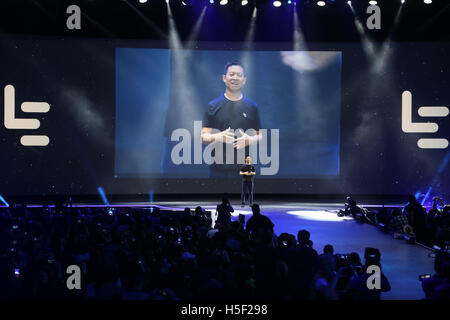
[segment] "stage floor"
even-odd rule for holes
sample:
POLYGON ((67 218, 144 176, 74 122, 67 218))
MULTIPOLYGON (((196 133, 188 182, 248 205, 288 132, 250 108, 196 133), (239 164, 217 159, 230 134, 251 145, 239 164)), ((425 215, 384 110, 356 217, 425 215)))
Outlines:
MULTIPOLYGON (((310 232, 314 247, 320 254, 326 244, 332 244, 336 253, 345 254, 357 251, 363 261, 364 249, 368 247, 374 247, 379 249, 382 255, 382 269, 391 284, 391 291, 382 294, 382 299, 418 300, 425 297, 421 287, 421 283, 418 279, 419 274, 433 273, 434 260, 427 255, 430 251, 418 245, 412 245, 403 240, 395 240, 392 236, 383 233, 373 225, 361 224, 348 217, 337 217, 336 212, 343 207, 343 203, 328 203, 260 202, 261 212, 269 217, 275 225, 275 233, 278 235, 284 232, 296 235, 299 230, 305 229, 310 232)), ((214 211, 217 204, 210 202, 203 202, 162 202, 157 204, 163 207, 176 208, 181 211, 184 207, 194 208, 199 205, 206 209, 214 211)), ((233 220, 240 214, 246 215, 246 222, 251 215, 251 210, 248 206, 241 208, 240 204, 231 202, 234 208, 233 220)), ((366 203, 364 207, 381 207, 374 204, 366 203)), ((399 206, 401 204, 391 204, 384 207, 399 206)))

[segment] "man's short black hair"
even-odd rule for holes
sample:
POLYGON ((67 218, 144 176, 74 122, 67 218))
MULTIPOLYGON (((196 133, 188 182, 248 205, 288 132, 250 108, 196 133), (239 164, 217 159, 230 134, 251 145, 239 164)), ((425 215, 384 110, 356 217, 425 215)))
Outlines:
POLYGON ((303 230, 299 230, 297 235, 297 239, 300 245, 301 244, 305 244, 309 242, 310 237, 310 233, 306 230, 302 229, 303 230))
POLYGON ((260 206, 257 204, 253 204, 251 207, 252 211, 254 215, 259 215, 260 213, 260 206))
POLYGON ((222 74, 226 75, 229 67, 234 66, 240 66, 244 71, 244 75, 245 73, 245 69, 243 65, 240 61, 234 60, 236 61, 229 62, 225 65, 224 69, 224 73, 222 74))

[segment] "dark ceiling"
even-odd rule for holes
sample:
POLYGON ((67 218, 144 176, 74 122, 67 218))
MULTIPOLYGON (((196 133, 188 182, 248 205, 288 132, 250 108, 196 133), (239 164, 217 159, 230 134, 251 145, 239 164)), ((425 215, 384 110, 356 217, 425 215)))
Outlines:
MULTIPOLYGON (((247 6, 240 6, 240 0, 230 0, 228 5, 220 6, 217 0, 212 6, 208 0, 184 0, 187 5, 182 5, 181 0, 171 0, 170 4, 181 40, 187 39, 204 6, 208 8, 197 40, 210 41, 243 41, 248 30, 253 8, 256 4, 258 11, 256 22, 255 41, 264 42, 291 41, 293 32, 293 10, 297 10, 304 35, 307 41, 358 41, 361 37, 355 26, 353 14, 345 0, 327 0, 326 7, 318 7, 315 0, 299 0, 296 6, 285 3, 279 8, 273 8, 271 0, 250 0, 247 6)), ((30 34, 148 39, 160 40, 166 37, 168 26, 167 6, 164 0, 150 0, 142 5, 136 0, 0 0, 0 33, 30 34), (82 30, 67 30, 66 25, 67 14, 65 9, 72 4, 80 6, 82 13, 82 30)), ((381 30, 364 30, 373 40, 383 41, 390 35, 394 41, 429 41, 450 40, 450 0, 434 0, 432 4, 424 4, 422 0, 405 0, 398 23, 394 24, 395 17, 401 5, 400 0, 377 0, 381 10, 381 30)), ((352 0, 353 6, 364 26, 368 15, 365 11, 368 5, 368 0, 352 0)))

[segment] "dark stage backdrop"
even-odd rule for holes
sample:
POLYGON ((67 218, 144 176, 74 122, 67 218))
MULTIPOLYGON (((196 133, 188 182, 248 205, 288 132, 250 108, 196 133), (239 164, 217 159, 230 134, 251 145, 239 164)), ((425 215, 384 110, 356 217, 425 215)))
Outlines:
MULTIPOLYGON (((286 144, 280 156, 280 176, 256 176, 255 193, 312 194, 347 194, 404 195, 413 193, 449 195, 449 149, 424 149, 417 147, 420 138, 450 139, 449 117, 424 117, 417 114, 420 106, 450 106, 449 59, 450 43, 391 43, 386 47, 364 48, 361 43, 311 43, 301 52, 290 52, 292 44, 254 44, 254 51, 244 54, 241 43, 199 43, 189 56, 204 63, 197 69, 193 63, 184 76, 192 85, 199 84, 198 105, 206 109, 205 102, 221 94, 220 71, 225 59, 242 58, 249 64, 248 96, 256 101, 262 112, 261 122, 276 126, 282 122, 293 133, 314 122, 308 132, 311 141, 301 141, 302 135, 286 144), (405 121, 438 123, 438 132, 406 133, 402 130, 402 94, 406 90, 412 94, 412 116, 404 115, 405 121), (325 66, 314 52, 333 52, 337 60, 325 66), (278 112, 268 113, 271 104, 281 99, 283 103, 278 112), (202 70, 206 67, 220 70, 207 76, 202 70), (328 145, 323 157, 317 150, 317 145, 328 145), (301 54, 292 61, 282 59, 293 54, 301 54), (309 110, 309 118, 302 118, 302 110, 309 110), (285 103, 300 98, 298 105, 285 103), (304 146, 314 141, 309 151, 304 146), (298 117, 291 117, 297 107, 298 117), (303 79, 310 77, 310 82, 297 81, 303 79), (205 83, 211 83, 211 88, 205 88, 205 83), (313 129, 319 127, 323 134, 313 129)), ((240 178, 225 180, 208 179, 204 171, 180 172, 164 163, 164 148, 168 119, 173 116, 169 111, 183 96, 174 77, 174 53, 165 43, 92 39, 2 36, 0 42, 0 110, 2 114, 0 132, 0 194, 4 196, 94 195, 101 185, 107 194, 128 195, 155 193, 239 193, 240 178), (38 119, 41 125, 36 129, 29 122, 16 119, 38 119), (45 143, 47 138, 26 136, 48 136, 48 146, 26 146, 22 144, 45 143), (47 102, 50 106, 48 113, 44 104, 29 104, 23 102, 47 102), (149 96, 153 97, 154 103, 148 103, 149 96), (159 136, 146 136, 153 131, 159 136)), ((192 115, 176 108, 181 120, 192 115)), ((423 126, 419 125, 412 129, 420 132, 423 126)))

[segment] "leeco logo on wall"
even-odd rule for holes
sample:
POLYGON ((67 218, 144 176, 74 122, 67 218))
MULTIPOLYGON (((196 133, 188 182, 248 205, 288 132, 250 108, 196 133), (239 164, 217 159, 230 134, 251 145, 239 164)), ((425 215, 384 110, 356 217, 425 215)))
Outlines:
MULTIPOLYGON (((406 133, 434 133, 438 131, 439 127, 437 123, 429 122, 412 122, 412 95, 410 91, 404 91, 402 95, 402 130, 406 133)), ((446 149, 449 144, 448 140, 444 138, 422 138, 417 141, 418 147, 424 149, 446 149)), ((445 117, 449 115, 449 109, 444 106, 423 106, 418 109, 418 114, 422 117, 445 117)))
MULTIPOLYGON (((37 119, 20 119, 15 117, 15 88, 11 85, 7 85, 4 90, 4 124, 7 129, 38 129, 40 126, 40 121, 37 119)), ((50 109, 50 105, 45 102, 23 102, 21 105, 21 111, 28 113, 47 113, 50 109)), ((49 137, 44 135, 25 135, 21 137, 20 141, 23 146, 47 146, 49 143, 49 137)))

